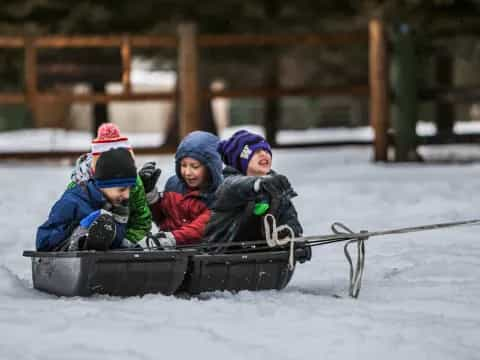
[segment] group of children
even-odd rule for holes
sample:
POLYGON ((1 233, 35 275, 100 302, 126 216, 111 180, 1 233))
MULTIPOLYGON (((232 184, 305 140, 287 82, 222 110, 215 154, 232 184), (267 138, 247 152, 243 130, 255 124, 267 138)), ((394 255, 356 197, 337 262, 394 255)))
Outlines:
MULTIPOLYGON (((117 126, 111 123, 100 125, 96 139, 92 141, 91 151, 78 159, 67 189, 52 208, 47 221, 38 228, 36 240, 37 251, 48 251, 103 250, 140 247, 137 243, 148 235, 153 221, 160 231, 151 237, 160 248, 168 249, 183 245, 187 246, 204 242, 221 244, 265 238, 263 220, 264 214, 272 214, 280 225, 288 225, 296 237, 302 236, 302 228, 291 200, 296 194, 285 176, 275 173, 272 169, 272 150, 267 141, 259 135, 243 130, 237 131, 227 140, 219 141, 218 137, 208 132, 194 131, 182 140, 175 153, 175 174, 167 180, 164 190, 159 192, 156 184, 162 172, 151 162, 147 163, 137 172, 133 151, 127 138, 122 136, 117 126)), ((287 233, 279 236, 292 236, 287 233)))

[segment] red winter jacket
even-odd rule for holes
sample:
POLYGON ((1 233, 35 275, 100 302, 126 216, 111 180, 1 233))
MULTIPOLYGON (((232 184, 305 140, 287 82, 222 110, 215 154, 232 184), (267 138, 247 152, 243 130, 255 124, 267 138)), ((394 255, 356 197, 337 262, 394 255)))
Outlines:
POLYGON ((157 226, 163 231, 171 232, 175 238, 178 245, 186 245, 199 243, 202 239, 206 225, 210 218, 211 212, 207 204, 209 199, 197 190, 191 190, 187 188, 180 182, 176 176, 172 176, 167 183, 162 197, 155 203, 151 205, 152 217, 157 226))
POLYGON ((162 231, 171 232, 175 238, 177 245, 186 245, 198 243, 202 240, 206 226, 210 218, 211 213, 210 209, 215 199, 215 191, 223 180, 222 171, 222 161, 217 151, 218 139, 215 135, 202 131, 194 131, 185 137, 179 145, 175 155, 175 175, 168 179, 163 195, 155 204, 150 205, 153 220, 162 231), (210 183, 202 192, 190 189, 181 178, 180 163, 183 157, 190 157, 196 159, 206 166, 209 172, 210 183))

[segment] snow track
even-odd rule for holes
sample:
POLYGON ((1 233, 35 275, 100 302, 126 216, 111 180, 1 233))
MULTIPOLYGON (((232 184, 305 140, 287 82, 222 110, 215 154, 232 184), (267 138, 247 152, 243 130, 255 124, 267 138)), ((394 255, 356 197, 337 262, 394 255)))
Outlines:
MULTIPOLYGON (((242 292, 235 294, 215 292, 188 299, 153 295, 126 299, 104 296, 88 298, 59 298, 31 289, 30 259, 20 257, 22 249, 33 249, 36 227, 48 216, 48 210, 67 184, 70 168, 64 164, 0 164, 2 191, 0 202, 0 339, 0 359, 179 359, 366 359, 478 359, 480 355, 480 226, 369 239, 367 243, 366 264, 363 287, 358 300, 347 297, 348 268, 341 244, 314 248, 313 261, 298 267, 291 283, 284 291, 242 292)), ((375 230, 480 217, 480 165, 375 165, 369 162, 370 152, 363 148, 321 150, 285 150, 274 153, 274 168, 288 175, 300 196, 294 201, 308 235, 327 233, 332 222, 341 221, 354 230, 375 230)), ((156 157, 163 170, 160 187, 173 171, 173 160, 169 157, 156 157)), ((140 158, 140 163, 152 158, 140 158)))

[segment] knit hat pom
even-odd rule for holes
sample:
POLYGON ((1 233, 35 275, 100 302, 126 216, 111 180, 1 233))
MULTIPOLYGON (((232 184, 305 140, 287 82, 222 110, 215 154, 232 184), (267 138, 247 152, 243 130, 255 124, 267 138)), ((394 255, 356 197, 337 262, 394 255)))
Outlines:
POLYGON ((121 135, 119 127, 115 124, 111 123, 105 123, 98 127, 97 133, 97 137, 92 142, 92 149, 91 151, 93 155, 98 155, 106 151, 116 148, 125 148, 131 151, 131 146, 129 142, 127 137, 121 135))
POLYGON ((110 123, 105 123, 100 126, 99 127, 97 131, 97 139, 100 140, 113 139, 117 139, 121 137, 120 132, 120 130, 116 124, 110 123))

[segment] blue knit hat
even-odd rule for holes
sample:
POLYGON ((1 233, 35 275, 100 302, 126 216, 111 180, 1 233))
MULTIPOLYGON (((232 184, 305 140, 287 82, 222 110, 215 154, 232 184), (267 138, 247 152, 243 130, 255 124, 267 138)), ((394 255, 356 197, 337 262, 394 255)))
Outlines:
POLYGON ((221 141, 218 146, 218 152, 220 153, 225 164, 233 167, 245 174, 247 170, 249 162, 256 151, 263 149, 272 155, 271 147, 268 143, 262 136, 243 130, 239 130, 232 135, 229 139, 221 141))

